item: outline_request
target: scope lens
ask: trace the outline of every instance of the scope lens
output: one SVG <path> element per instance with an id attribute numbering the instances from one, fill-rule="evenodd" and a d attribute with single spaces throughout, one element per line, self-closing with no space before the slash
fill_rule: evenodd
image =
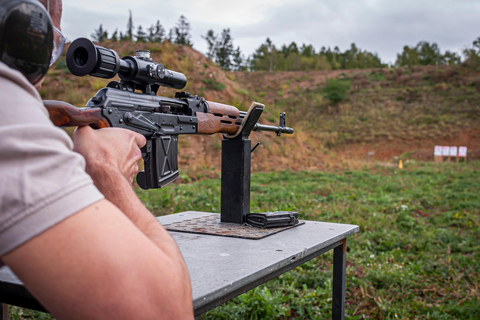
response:
<path id="1" fill-rule="evenodd" d="M 87 50 L 83 47 L 80 47 L 76 49 L 73 54 L 73 60 L 76 66 L 81 67 L 85 66 L 88 60 L 88 54 Z"/>

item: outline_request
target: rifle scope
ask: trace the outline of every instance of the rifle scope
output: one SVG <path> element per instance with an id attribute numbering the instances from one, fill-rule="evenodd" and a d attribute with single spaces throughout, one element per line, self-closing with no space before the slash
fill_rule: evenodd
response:
<path id="1" fill-rule="evenodd" d="M 90 75 L 96 77 L 109 79 L 118 74 L 121 80 L 125 82 L 129 82 L 143 86 L 148 85 L 155 85 L 179 89 L 184 88 L 187 82 L 186 76 L 184 74 L 166 69 L 162 64 L 156 63 L 150 58 L 150 51 L 137 51 L 136 56 L 126 56 L 120 59 L 117 53 L 113 50 L 96 45 L 91 41 L 85 38 L 77 38 L 70 46 L 67 52 L 66 58 L 67 66 L 71 73 L 77 76 L 81 76 Z"/>

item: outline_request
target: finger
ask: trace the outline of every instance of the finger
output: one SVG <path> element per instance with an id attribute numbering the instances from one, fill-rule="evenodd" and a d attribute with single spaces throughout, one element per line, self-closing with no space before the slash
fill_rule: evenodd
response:
<path id="1" fill-rule="evenodd" d="M 88 125 L 84 125 L 86 126 L 80 126 L 75 129 L 74 133 L 74 137 L 76 136 L 83 135 L 81 136 L 91 135 L 95 130 Z"/>
<path id="2" fill-rule="evenodd" d="M 130 183 L 133 183 L 135 175 L 138 173 L 139 169 L 138 165 L 136 162 L 134 166 L 132 166 L 130 173 L 131 171 L 130 178 Z"/>
<path id="3" fill-rule="evenodd" d="M 132 159 L 132 160 L 135 164 L 139 162 L 142 158 L 142 153 L 140 149 L 140 148 L 137 147 L 133 150 L 131 151 L 134 153 L 131 153 Z"/>
<path id="4" fill-rule="evenodd" d="M 142 135 L 138 133 L 134 132 L 135 136 L 136 143 L 139 148 L 140 148 L 146 145 L 146 138 Z"/>
<path id="5" fill-rule="evenodd" d="M 130 172 L 134 175 L 138 173 L 139 169 L 139 167 L 137 163 L 135 163 L 131 168 Z"/>
<path id="6" fill-rule="evenodd" d="M 85 133 L 85 128 L 90 126 L 80 126 L 76 128 L 73 133 L 73 139 L 75 139 L 79 135 L 83 134 L 84 131 Z"/>

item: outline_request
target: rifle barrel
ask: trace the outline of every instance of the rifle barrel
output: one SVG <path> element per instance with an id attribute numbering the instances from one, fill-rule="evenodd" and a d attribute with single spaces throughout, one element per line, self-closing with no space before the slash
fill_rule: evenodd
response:
<path id="1" fill-rule="evenodd" d="M 266 125 L 260 124 L 258 123 L 254 125 L 253 131 L 269 131 L 278 133 L 293 134 L 294 131 L 293 128 L 287 127 L 276 126 Z"/>
<path id="2" fill-rule="evenodd" d="M 293 134 L 294 130 L 293 128 L 287 127 L 276 126 L 266 125 L 256 123 L 253 129 L 253 131 L 265 131 L 276 132 L 277 134 L 282 133 L 289 134 Z M 239 111 L 239 117 L 240 119 L 244 119 L 247 113 L 248 112 L 243 111 Z"/>

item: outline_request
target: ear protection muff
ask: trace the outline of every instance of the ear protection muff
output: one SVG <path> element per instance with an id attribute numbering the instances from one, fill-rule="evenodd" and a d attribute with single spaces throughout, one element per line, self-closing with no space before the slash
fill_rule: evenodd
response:
<path id="1" fill-rule="evenodd" d="M 8 66 L 21 72 L 32 84 L 36 84 L 44 77 L 48 70 L 51 58 L 53 46 L 53 24 L 47 11 L 43 5 L 37 0 L 0 0 L 0 60 Z"/>

